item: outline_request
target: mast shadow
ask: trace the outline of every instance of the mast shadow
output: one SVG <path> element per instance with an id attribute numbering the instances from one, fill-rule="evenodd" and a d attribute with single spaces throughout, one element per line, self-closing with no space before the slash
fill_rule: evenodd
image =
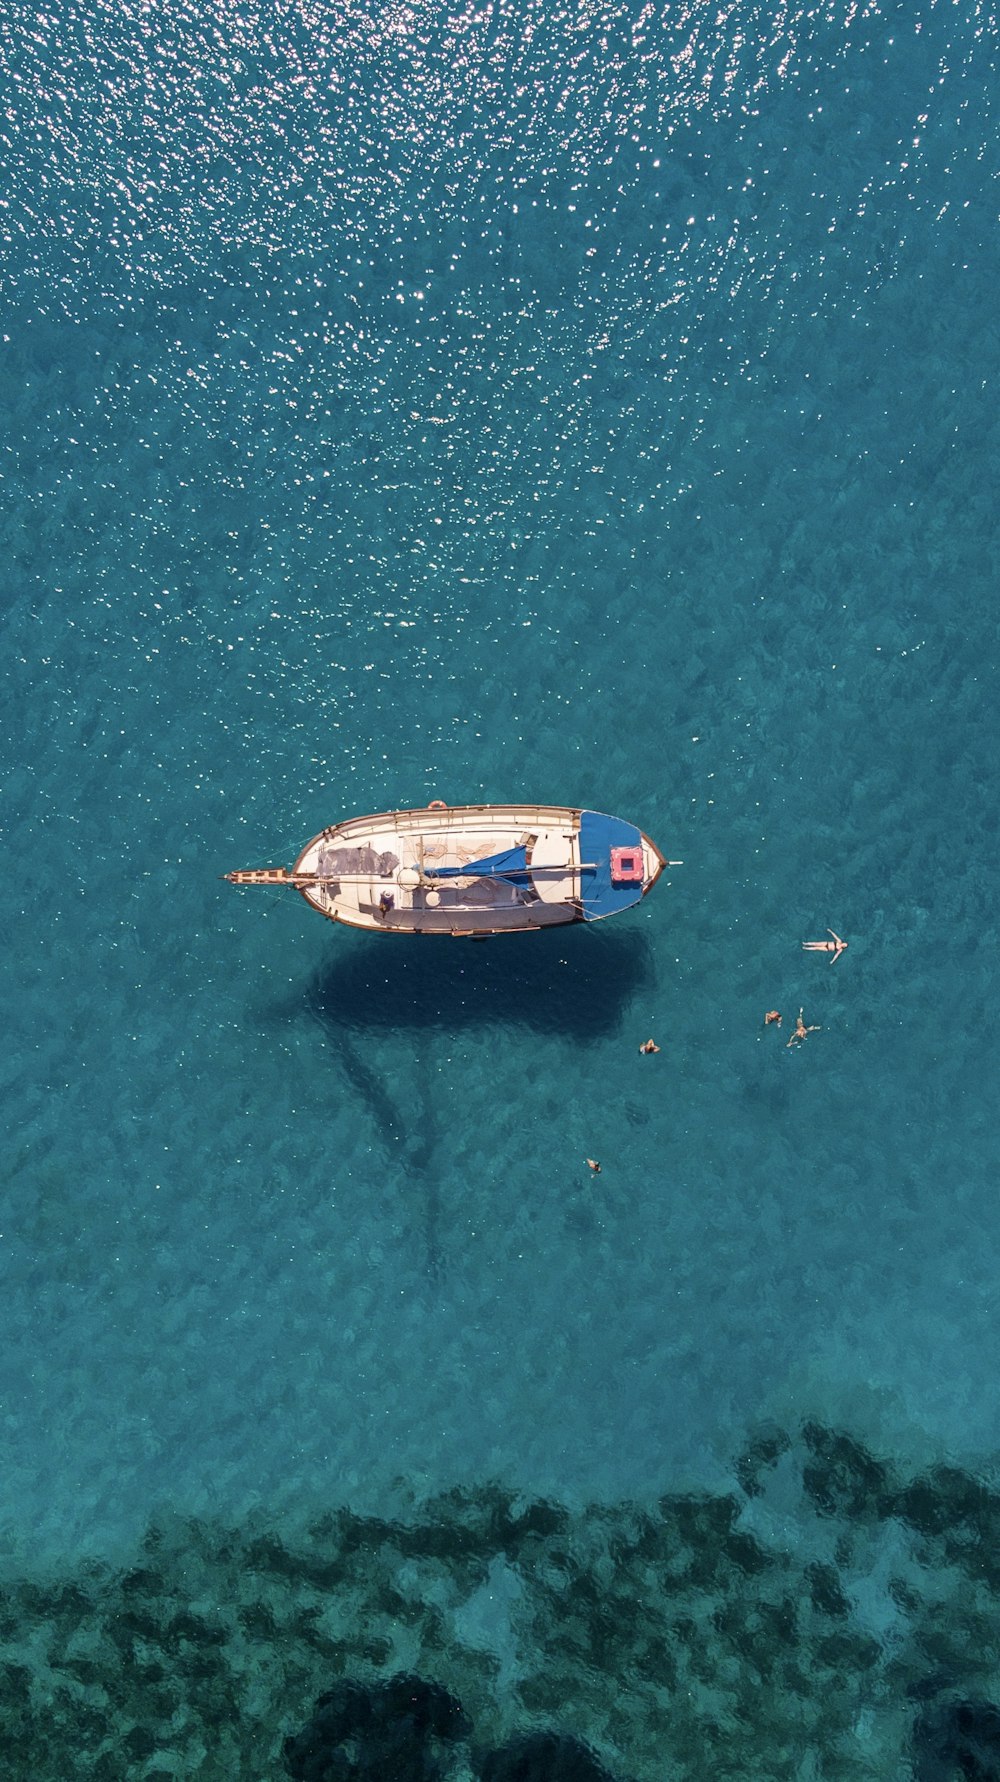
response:
<path id="1" fill-rule="evenodd" d="M 442 1270 L 440 1190 L 434 1160 L 438 1144 L 439 1096 L 432 1092 L 426 1041 L 436 1033 L 453 1034 L 463 1029 L 518 1026 L 538 1035 L 562 1035 L 576 1045 L 592 1044 L 617 1029 L 634 994 L 653 977 L 651 949 L 645 935 L 578 931 L 560 936 L 548 933 L 501 937 L 492 945 L 423 939 L 405 947 L 392 937 L 338 936 L 338 948 L 316 969 L 301 989 L 267 1010 L 272 1019 L 315 1022 L 350 1091 L 365 1110 L 388 1159 L 409 1182 L 420 1181 L 427 1276 L 437 1282 Z M 413 1067 L 404 1085 L 389 1079 L 376 1062 L 380 1048 L 371 1043 L 402 1031 L 411 1042 Z"/>
<path id="2" fill-rule="evenodd" d="M 365 1109 L 384 1147 L 387 1158 L 407 1184 L 419 1178 L 423 1209 L 423 1241 L 428 1275 L 436 1281 L 441 1274 L 440 1215 L 440 1191 L 432 1161 L 438 1135 L 434 1101 L 430 1092 L 426 1055 L 419 1044 L 414 1048 L 413 1099 L 392 1094 L 383 1075 L 366 1060 L 357 1041 L 345 1032 L 331 1033 L 321 1022 L 326 1048 L 342 1070 L 349 1089 Z"/>

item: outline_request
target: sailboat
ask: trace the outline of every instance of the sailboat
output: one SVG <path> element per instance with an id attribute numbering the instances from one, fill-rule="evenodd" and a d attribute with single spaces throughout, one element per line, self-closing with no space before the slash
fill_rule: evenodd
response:
<path id="1" fill-rule="evenodd" d="M 638 827 L 620 818 L 589 810 L 530 804 L 448 806 L 437 799 L 425 807 L 351 818 L 327 828 L 305 845 L 292 868 L 237 869 L 223 876 L 237 886 L 291 886 L 325 918 L 367 931 L 474 938 L 605 919 L 640 903 L 667 866 L 675 866 Z"/>

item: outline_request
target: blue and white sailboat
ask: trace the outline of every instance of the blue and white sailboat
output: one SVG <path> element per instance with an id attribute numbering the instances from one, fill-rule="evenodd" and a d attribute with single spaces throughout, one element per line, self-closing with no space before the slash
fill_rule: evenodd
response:
<path id="1" fill-rule="evenodd" d="M 635 824 L 599 812 L 569 807 L 524 804 L 447 806 L 436 800 L 427 807 L 348 819 L 324 830 L 304 847 L 293 867 L 240 870 L 224 875 L 235 885 L 291 885 L 326 918 L 371 931 L 473 938 L 606 918 L 639 903 L 669 864 L 654 843 Z"/>

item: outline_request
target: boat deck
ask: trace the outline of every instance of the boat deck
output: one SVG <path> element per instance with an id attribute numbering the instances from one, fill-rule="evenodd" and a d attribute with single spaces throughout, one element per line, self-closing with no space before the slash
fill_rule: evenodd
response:
<path id="1" fill-rule="evenodd" d="M 381 817 L 353 820 L 324 832 L 307 846 L 294 867 L 294 878 L 314 877 L 314 883 L 299 886 L 307 900 L 332 919 L 388 931 L 486 933 L 548 926 L 574 919 L 573 900 L 580 898 L 579 814 L 559 807 L 484 807 L 481 817 L 465 806 L 458 810 L 388 813 Z M 519 857 L 524 850 L 524 871 L 463 874 L 461 868 L 508 855 Z"/>

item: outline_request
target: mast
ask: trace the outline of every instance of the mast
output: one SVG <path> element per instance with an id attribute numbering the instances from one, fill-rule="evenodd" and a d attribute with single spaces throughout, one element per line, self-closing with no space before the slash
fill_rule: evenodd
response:
<path id="1" fill-rule="evenodd" d="M 225 881 L 241 886 L 263 886 L 284 885 L 299 888 L 347 883 L 365 884 L 382 882 L 378 873 L 346 873 L 333 870 L 323 874 L 293 873 L 284 868 L 240 869 L 221 875 Z M 502 870 L 498 869 L 482 872 L 475 870 L 472 862 L 467 871 L 449 873 L 448 877 L 454 880 L 465 877 L 493 879 L 519 877 L 570 877 L 577 873 L 597 870 L 597 862 L 582 862 L 578 868 L 570 863 Z M 424 866 L 422 846 L 418 853 L 417 867 L 410 869 L 419 873 L 418 885 L 425 885 L 439 878 L 438 869 Z"/>

